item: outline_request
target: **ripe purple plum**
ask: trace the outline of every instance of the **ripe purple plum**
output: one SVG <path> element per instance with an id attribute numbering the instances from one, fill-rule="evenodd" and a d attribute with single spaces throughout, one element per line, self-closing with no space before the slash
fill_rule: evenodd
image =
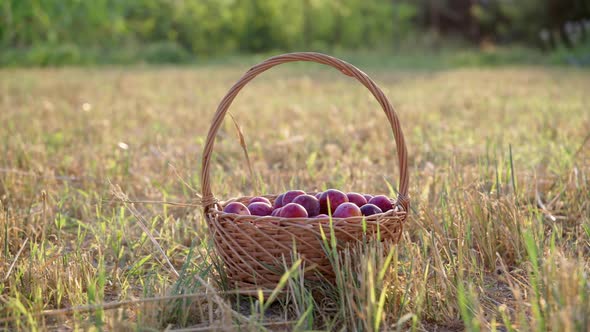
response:
<path id="1" fill-rule="evenodd" d="M 307 194 L 304 191 L 300 190 L 292 190 L 287 192 L 284 195 L 282 203 L 285 205 L 292 202 L 298 196 Z"/>
<path id="2" fill-rule="evenodd" d="M 251 203 L 260 202 L 265 203 L 272 206 L 271 202 L 267 199 L 268 198 L 257 196 L 259 197 L 254 197 L 249 200 L 248 204 L 253 204 Z"/>
<path id="3" fill-rule="evenodd" d="M 279 216 L 282 209 L 283 208 L 276 208 L 278 209 L 274 209 L 271 214 L 271 216 Z"/>
<path id="4" fill-rule="evenodd" d="M 349 202 L 356 204 L 359 208 L 367 203 L 367 201 L 364 196 L 358 193 L 352 192 L 350 192 L 346 194 Z"/>
<path id="5" fill-rule="evenodd" d="M 320 212 L 328 215 L 328 201 L 329 199 L 331 213 L 333 213 L 339 205 L 343 203 L 348 202 L 348 197 L 342 192 L 336 189 L 330 189 L 321 194 L 320 200 Z"/>
<path id="6" fill-rule="evenodd" d="M 319 200 L 321 196 L 323 193 L 324 192 L 319 192 L 315 194 L 315 197 Z"/>
<path id="7" fill-rule="evenodd" d="M 250 204 L 249 203 L 248 208 L 249 210 L 252 215 L 261 216 L 266 216 L 270 215 L 273 211 L 273 209 L 270 204 L 269 204 L 262 202 L 255 202 Z"/>
<path id="8" fill-rule="evenodd" d="M 387 196 L 383 195 L 376 195 L 368 202 L 377 206 L 384 212 L 391 210 L 393 206 L 390 200 Z"/>
<path id="9" fill-rule="evenodd" d="M 325 214 L 320 214 L 314 217 L 315 218 L 317 219 L 322 218 L 329 218 L 329 216 Z"/>
<path id="10" fill-rule="evenodd" d="M 292 202 L 293 203 L 299 204 L 303 206 L 306 210 L 308 214 L 309 217 L 313 217 L 319 214 L 320 210 L 320 205 L 319 200 L 315 197 L 314 196 L 305 194 L 306 195 L 300 195 L 294 198 Z"/>
<path id="11" fill-rule="evenodd" d="M 285 218 L 307 218 L 308 214 L 304 207 L 302 205 L 294 203 L 289 203 L 284 206 L 281 209 L 279 216 Z"/>
<path id="12" fill-rule="evenodd" d="M 366 200 L 368 202 L 375 196 L 368 194 L 363 194 L 363 196 Z"/>
<path id="13" fill-rule="evenodd" d="M 357 216 L 361 216 L 362 214 L 360 209 L 356 204 L 349 202 L 344 202 L 337 207 L 333 215 L 336 218 L 345 218 Z"/>
<path id="14" fill-rule="evenodd" d="M 281 194 L 275 199 L 273 207 L 276 209 L 281 208 L 284 204 L 283 205 L 283 200 L 284 194 Z"/>
<path id="15" fill-rule="evenodd" d="M 227 213 L 230 213 L 244 215 L 251 215 L 251 214 L 248 208 L 243 204 L 239 202 L 231 202 L 224 207 L 223 211 Z"/>
<path id="16" fill-rule="evenodd" d="M 363 205 L 360 209 L 363 216 L 368 216 L 376 214 L 383 213 L 383 211 L 377 206 L 373 204 L 368 203 L 368 204 Z"/>

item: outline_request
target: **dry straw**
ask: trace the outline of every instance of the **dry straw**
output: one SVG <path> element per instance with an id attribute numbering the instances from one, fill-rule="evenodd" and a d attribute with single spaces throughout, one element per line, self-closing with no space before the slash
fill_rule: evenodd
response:
<path id="1" fill-rule="evenodd" d="M 296 251 L 307 267 L 330 279 L 334 274 L 326 246 L 332 236 L 336 240 L 335 247 L 338 251 L 348 245 L 378 234 L 381 239 L 395 244 L 399 241 L 409 206 L 408 187 L 407 152 L 403 135 L 398 118 L 392 106 L 380 88 L 363 72 L 351 64 L 336 58 L 318 53 L 305 52 L 284 54 L 270 58 L 247 71 L 229 91 L 219 105 L 211 124 L 204 149 L 202 164 L 202 201 L 205 215 L 217 251 L 225 263 L 225 273 L 234 286 L 244 289 L 256 287 L 272 289 L 276 286 L 285 270 L 285 266 L 289 266 Z M 366 217 L 334 218 L 331 223 L 328 218 L 321 219 L 307 218 L 283 218 L 271 216 L 248 216 L 224 213 L 222 209 L 224 205 L 232 201 L 247 203 L 251 197 L 242 197 L 221 202 L 212 195 L 210 184 L 210 162 L 216 134 L 231 104 L 241 89 L 259 74 L 277 65 L 297 61 L 315 62 L 333 67 L 345 74 L 356 79 L 370 91 L 382 107 L 391 126 L 395 139 L 400 167 L 399 194 L 394 204 L 394 209 L 382 214 Z M 273 202 L 277 195 L 267 195 L 268 199 Z M 318 274 L 306 273 L 312 278 Z"/>

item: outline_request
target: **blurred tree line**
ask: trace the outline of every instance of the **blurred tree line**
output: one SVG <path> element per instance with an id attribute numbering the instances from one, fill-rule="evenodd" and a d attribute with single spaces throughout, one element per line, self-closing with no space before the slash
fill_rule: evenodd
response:
<path id="1" fill-rule="evenodd" d="M 230 53 L 254 53 L 274 50 L 331 49 L 397 49 L 404 41 L 413 40 L 427 32 L 436 37 L 459 37 L 470 42 L 517 43 L 552 49 L 560 45 L 571 46 L 587 39 L 590 32 L 590 1 L 586 0 L 299 0 L 103 0 L 0 0 L 0 49 L 16 51 L 36 48 L 57 50 L 59 56 L 76 56 L 76 52 L 144 47 L 146 54 L 172 61 L 179 61 L 190 55 L 212 55 Z"/>

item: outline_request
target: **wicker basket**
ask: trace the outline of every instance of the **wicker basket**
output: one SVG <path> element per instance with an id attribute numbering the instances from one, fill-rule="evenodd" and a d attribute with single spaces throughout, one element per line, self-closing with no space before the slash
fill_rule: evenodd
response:
<path id="1" fill-rule="evenodd" d="M 305 52 L 285 54 L 273 57 L 251 68 L 229 91 L 219 105 L 212 122 L 204 149 L 202 164 L 202 200 L 205 216 L 218 253 L 223 260 L 227 277 L 235 286 L 241 289 L 261 288 L 270 289 L 275 287 L 284 271 L 284 266 L 291 263 L 294 248 L 299 254 L 307 268 L 311 268 L 328 278 L 335 276 L 332 267 L 324 249 L 321 234 L 330 234 L 330 224 L 328 219 L 302 218 L 283 218 L 271 216 L 250 216 L 222 213 L 223 205 L 233 201 L 248 202 L 251 197 L 242 197 L 222 202 L 218 201 L 211 192 L 209 168 L 216 134 L 231 103 L 242 88 L 259 74 L 279 64 L 297 61 L 316 62 L 334 67 L 346 75 L 356 78 L 360 82 L 372 93 L 383 109 L 392 128 L 396 143 L 400 168 L 399 195 L 394 203 L 394 209 L 382 214 L 366 217 L 366 234 L 380 234 L 381 238 L 394 244 L 399 241 L 409 206 L 408 191 L 407 152 L 403 135 L 398 119 L 390 103 L 381 90 L 365 73 L 348 63 L 333 57 L 318 53 Z M 332 224 L 339 249 L 363 238 L 363 228 L 362 217 L 334 218 Z M 273 203 L 277 195 L 268 195 L 267 198 Z M 313 277 L 319 274 L 306 273 L 306 277 Z"/>

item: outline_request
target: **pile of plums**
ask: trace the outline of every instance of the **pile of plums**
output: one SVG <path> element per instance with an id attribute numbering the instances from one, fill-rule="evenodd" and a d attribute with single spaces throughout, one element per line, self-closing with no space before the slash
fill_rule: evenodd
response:
<path id="1" fill-rule="evenodd" d="M 232 202 L 226 205 L 223 210 L 223 212 L 244 215 L 267 216 L 276 216 L 284 218 L 327 218 L 330 213 L 335 218 L 345 218 L 359 216 L 368 216 L 385 212 L 393 208 L 391 201 L 387 196 L 381 195 L 374 196 L 352 192 L 346 194 L 336 189 L 329 189 L 329 190 L 315 194 L 315 196 L 307 194 L 303 191 L 299 190 L 292 190 L 279 195 L 276 199 L 273 205 L 266 197 L 254 197 L 249 201 L 247 206 L 239 202 Z"/>

